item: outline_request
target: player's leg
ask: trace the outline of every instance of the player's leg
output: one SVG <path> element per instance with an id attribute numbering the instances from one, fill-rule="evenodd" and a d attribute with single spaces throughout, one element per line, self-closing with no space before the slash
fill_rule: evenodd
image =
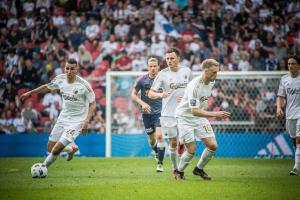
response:
<path id="1" fill-rule="evenodd" d="M 65 147 L 62 151 L 63 152 L 67 152 L 67 159 L 65 160 L 69 161 L 72 160 L 74 155 L 79 149 L 77 145 L 73 142 L 71 143 Z"/>
<path id="2" fill-rule="evenodd" d="M 157 147 L 156 134 L 155 132 L 150 132 L 152 133 L 147 133 L 148 135 L 148 142 L 155 154 L 155 158 L 158 163 L 158 151 Z"/>
<path id="3" fill-rule="evenodd" d="M 177 169 L 178 171 L 178 160 L 177 143 L 177 137 L 171 137 L 173 138 L 169 138 L 169 143 L 170 157 L 171 163 L 173 170 L 173 176 L 177 175 L 176 174 Z"/>
<path id="4" fill-rule="evenodd" d="M 179 164 L 177 174 L 175 178 L 178 180 L 183 179 L 185 179 L 184 175 L 184 171 L 187 166 L 188 166 L 190 162 L 193 158 L 196 151 L 196 145 L 195 141 L 193 141 L 191 142 L 185 143 L 186 150 L 182 155 Z"/>
<path id="5" fill-rule="evenodd" d="M 201 177 L 205 180 L 211 180 L 211 178 L 204 170 L 204 168 L 213 157 L 217 148 L 217 143 L 215 139 L 215 137 L 209 137 L 207 138 L 202 138 L 202 142 L 204 143 L 206 147 L 202 153 L 201 157 L 193 171 L 193 174 L 197 175 Z"/>
<path id="6" fill-rule="evenodd" d="M 170 157 L 171 163 L 173 170 L 172 174 L 175 178 L 176 175 L 176 172 L 178 168 L 178 161 L 177 142 L 177 137 L 178 133 L 177 128 L 177 122 L 176 118 L 170 117 L 161 117 L 161 123 L 162 131 L 165 137 L 168 138 L 169 143 Z"/>
<path id="7" fill-rule="evenodd" d="M 159 172 L 163 172 L 163 163 L 165 152 L 165 147 L 164 140 L 161 127 L 160 120 L 160 114 L 154 114 L 153 117 L 153 123 L 155 128 L 155 132 L 157 144 L 157 151 L 158 159 L 156 171 Z"/>
<path id="8" fill-rule="evenodd" d="M 54 142 L 55 141 L 51 141 L 49 140 L 47 145 L 47 149 L 48 153 L 52 153 L 51 152 L 53 148 L 56 143 L 56 141 Z"/>
<path id="9" fill-rule="evenodd" d="M 64 131 L 63 123 L 58 121 L 57 121 L 51 132 L 50 137 L 49 135 L 48 147 L 48 151 L 49 153 L 47 157 L 43 163 L 43 164 L 47 166 L 47 167 L 56 160 L 57 156 L 58 155 L 54 155 L 52 152 L 55 146 L 58 142 L 59 139 L 62 135 Z"/>
<path id="10" fill-rule="evenodd" d="M 162 172 L 164 171 L 163 168 L 163 163 L 165 152 L 165 145 L 161 127 L 157 127 L 156 130 L 157 147 L 158 153 L 158 163 L 156 171 L 158 172 Z"/>
<path id="11" fill-rule="evenodd" d="M 142 117 L 146 133 L 147 133 L 148 137 L 148 143 L 151 147 L 155 153 L 155 159 L 157 156 L 158 151 L 157 148 L 157 144 L 156 140 L 155 129 L 154 124 L 152 119 L 152 115 L 148 114 L 143 114 Z"/>
<path id="12" fill-rule="evenodd" d="M 296 133 L 297 119 L 287 119 L 286 122 L 286 129 L 290 136 L 292 140 L 295 151 L 297 147 L 296 144 Z"/>
<path id="13" fill-rule="evenodd" d="M 290 173 L 290 175 L 299 175 L 300 167 L 300 119 L 298 119 L 296 125 L 296 136 L 295 140 L 296 142 L 295 159 L 295 163 L 293 169 Z"/>
<path id="14" fill-rule="evenodd" d="M 180 159 L 180 160 L 176 177 L 175 177 L 177 180 L 184 179 L 184 171 L 186 167 L 187 167 L 194 156 L 196 149 L 195 137 L 194 132 L 194 128 L 186 123 L 184 120 L 178 119 L 178 128 L 179 136 L 178 140 L 181 141 L 182 144 L 185 144 L 186 150 L 182 155 Z"/>
<path id="15" fill-rule="evenodd" d="M 54 163 L 60 153 L 65 147 L 65 145 L 63 144 L 60 141 L 56 142 L 56 143 L 52 149 L 51 153 L 49 154 L 43 163 L 46 167 L 48 167 L 53 163 Z"/>
<path id="16" fill-rule="evenodd" d="M 48 155 L 43 164 L 45 164 L 47 167 L 51 165 L 55 161 L 57 157 L 63 150 L 67 146 L 72 143 L 74 143 L 75 140 L 80 133 L 82 126 L 82 124 L 80 123 L 73 124 L 69 123 L 70 124 L 62 124 L 65 125 L 67 127 L 63 132 L 59 140 L 54 146 L 52 149 L 51 153 Z"/>

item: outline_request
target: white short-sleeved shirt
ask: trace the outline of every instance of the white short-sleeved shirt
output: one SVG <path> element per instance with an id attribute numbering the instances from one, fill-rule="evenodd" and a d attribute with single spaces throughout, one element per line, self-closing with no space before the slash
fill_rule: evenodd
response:
<path id="1" fill-rule="evenodd" d="M 176 117 L 180 119 L 182 119 L 188 123 L 193 126 L 197 126 L 202 124 L 201 119 L 200 117 L 196 117 L 192 115 L 191 108 L 195 108 L 206 109 L 207 105 L 208 98 L 211 96 L 212 90 L 213 87 L 215 82 L 211 82 L 207 85 L 205 85 L 203 81 L 201 79 L 201 75 L 192 80 L 187 86 L 186 90 L 185 90 L 183 98 L 176 110 Z M 206 122 L 206 118 L 204 118 L 205 120 Z"/>
<path id="2" fill-rule="evenodd" d="M 159 91 L 161 87 L 164 93 L 165 92 L 170 93 L 170 95 L 162 100 L 162 109 L 161 116 L 164 117 L 175 117 L 175 112 L 176 108 L 178 105 L 177 99 L 178 97 L 182 97 L 184 93 L 184 91 L 188 83 L 192 78 L 192 74 L 191 70 L 187 67 L 180 66 L 178 70 L 178 71 L 175 72 L 170 70 L 170 68 L 163 69 L 163 70 L 159 72 L 152 85 L 151 90 L 155 91 Z"/>
<path id="3" fill-rule="evenodd" d="M 298 77 L 293 78 L 289 75 L 284 75 L 281 79 L 278 91 L 278 96 L 286 97 L 286 119 L 300 119 L 300 75 L 296 76 Z"/>
<path id="4" fill-rule="evenodd" d="M 55 77 L 51 82 L 46 85 L 51 90 L 59 89 L 63 99 L 62 110 L 58 118 L 58 121 L 67 122 L 82 122 L 86 119 L 88 112 L 89 107 L 89 103 L 92 103 L 95 99 L 95 95 L 89 83 L 81 77 L 77 76 L 75 82 L 68 84 L 66 74 L 62 74 Z"/>

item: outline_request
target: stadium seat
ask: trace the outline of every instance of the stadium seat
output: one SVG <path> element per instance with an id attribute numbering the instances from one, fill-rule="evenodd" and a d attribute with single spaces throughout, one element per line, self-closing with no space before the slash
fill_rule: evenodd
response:
<path id="1" fill-rule="evenodd" d="M 39 103 L 40 104 L 35 104 L 34 107 L 36 110 L 40 112 L 44 110 L 44 106 L 43 105 Z"/>
<path id="2" fill-rule="evenodd" d="M 95 92 L 96 99 L 100 99 L 100 98 L 103 94 L 103 90 L 99 88 L 95 88 L 97 89 L 94 89 L 94 94 Z"/>
<path id="3" fill-rule="evenodd" d="M 117 97 L 117 98 L 113 100 L 113 107 L 117 107 L 122 109 L 122 111 L 126 113 L 127 111 L 126 101 L 126 97 Z"/>
<path id="4" fill-rule="evenodd" d="M 101 106 L 105 106 L 106 104 L 106 97 L 104 97 L 100 99 L 99 103 Z"/>
<path id="5" fill-rule="evenodd" d="M 87 71 L 85 69 L 81 69 L 80 72 L 82 77 L 87 77 L 89 75 Z"/>

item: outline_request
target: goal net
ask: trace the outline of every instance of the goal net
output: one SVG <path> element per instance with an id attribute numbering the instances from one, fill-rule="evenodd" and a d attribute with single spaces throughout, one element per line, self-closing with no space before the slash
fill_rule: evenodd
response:
<path id="1" fill-rule="evenodd" d="M 219 72 L 211 97 L 208 101 L 208 110 L 214 111 L 223 110 L 231 112 L 231 116 L 229 120 L 223 121 L 219 121 L 214 118 L 210 118 L 219 146 L 216 156 L 225 157 L 287 157 L 292 156 L 293 152 L 291 143 L 289 138 L 285 131 L 284 125 L 285 123 L 284 119 L 280 120 L 276 118 L 276 99 L 279 82 L 282 75 L 287 74 L 287 72 Z M 131 100 L 131 91 L 138 76 L 145 74 L 144 72 L 108 72 L 106 75 L 106 157 L 116 156 L 120 157 L 125 156 L 151 156 L 151 149 L 147 143 L 147 136 L 145 133 L 141 116 L 140 107 Z M 197 147 L 199 152 L 203 147 L 199 142 Z M 195 76 L 199 74 L 195 73 Z"/>

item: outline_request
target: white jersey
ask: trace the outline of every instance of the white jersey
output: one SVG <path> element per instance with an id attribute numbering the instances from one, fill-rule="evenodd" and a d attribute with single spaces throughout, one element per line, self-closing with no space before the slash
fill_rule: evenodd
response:
<path id="1" fill-rule="evenodd" d="M 58 121 L 74 123 L 78 122 L 82 122 L 86 119 L 88 112 L 89 107 L 89 103 L 92 103 L 95 99 L 95 95 L 89 83 L 81 77 L 77 76 L 75 82 L 71 83 L 68 83 L 66 74 L 62 74 L 55 77 L 51 82 L 46 85 L 51 90 L 59 89 L 63 99 L 62 110 L 58 118 Z"/>
<path id="2" fill-rule="evenodd" d="M 191 108 L 195 108 L 206 109 L 207 107 L 207 103 L 208 99 L 211 95 L 213 86 L 215 82 L 211 82 L 207 85 L 205 85 L 203 81 L 201 79 L 201 74 L 200 76 L 195 78 L 188 84 L 186 89 L 184 93 L 184 96 L 182 100 L 176 110 L 176 117 L 180 119 L 182 119 L 188 123 L 193 126 L 197 126 L 202 124 L 201 119 L 200 117 L 196 117 L 192 115 Z M 205 123 L 206 122 L 206 118 L 204 118 Z"/>
<path id="3" fill-rule="evenodd" d="M 178 105 L 177 97 L 182 97 L 184 93 L 184 91 L 188 83 L 192 78 L 192 74 L 191 70 L 187 67 L 180 66 L 176 72 L 172 71 L 171 71 L 169 67 L 159 72 L 152 85 L 151 89 L 154 91 L 158 91 L 161 87 L 164 93 L 165 92 L 169 93 L 169 97 L 163 98 L 162 103 L 162 109 L 161 116 L 164 117 L 175 117 L 175 110 Z"/>
<path id="4" fill-rule="evenodd" d="M 278 94 L 276 95 L 286 97 L 286 118 L 289 119 L 300 119 L 300 75 L 299 75 L 295 78 L 293 78 L 289 75 L 284 75 L 281 79 L 279 87 Z"/>

